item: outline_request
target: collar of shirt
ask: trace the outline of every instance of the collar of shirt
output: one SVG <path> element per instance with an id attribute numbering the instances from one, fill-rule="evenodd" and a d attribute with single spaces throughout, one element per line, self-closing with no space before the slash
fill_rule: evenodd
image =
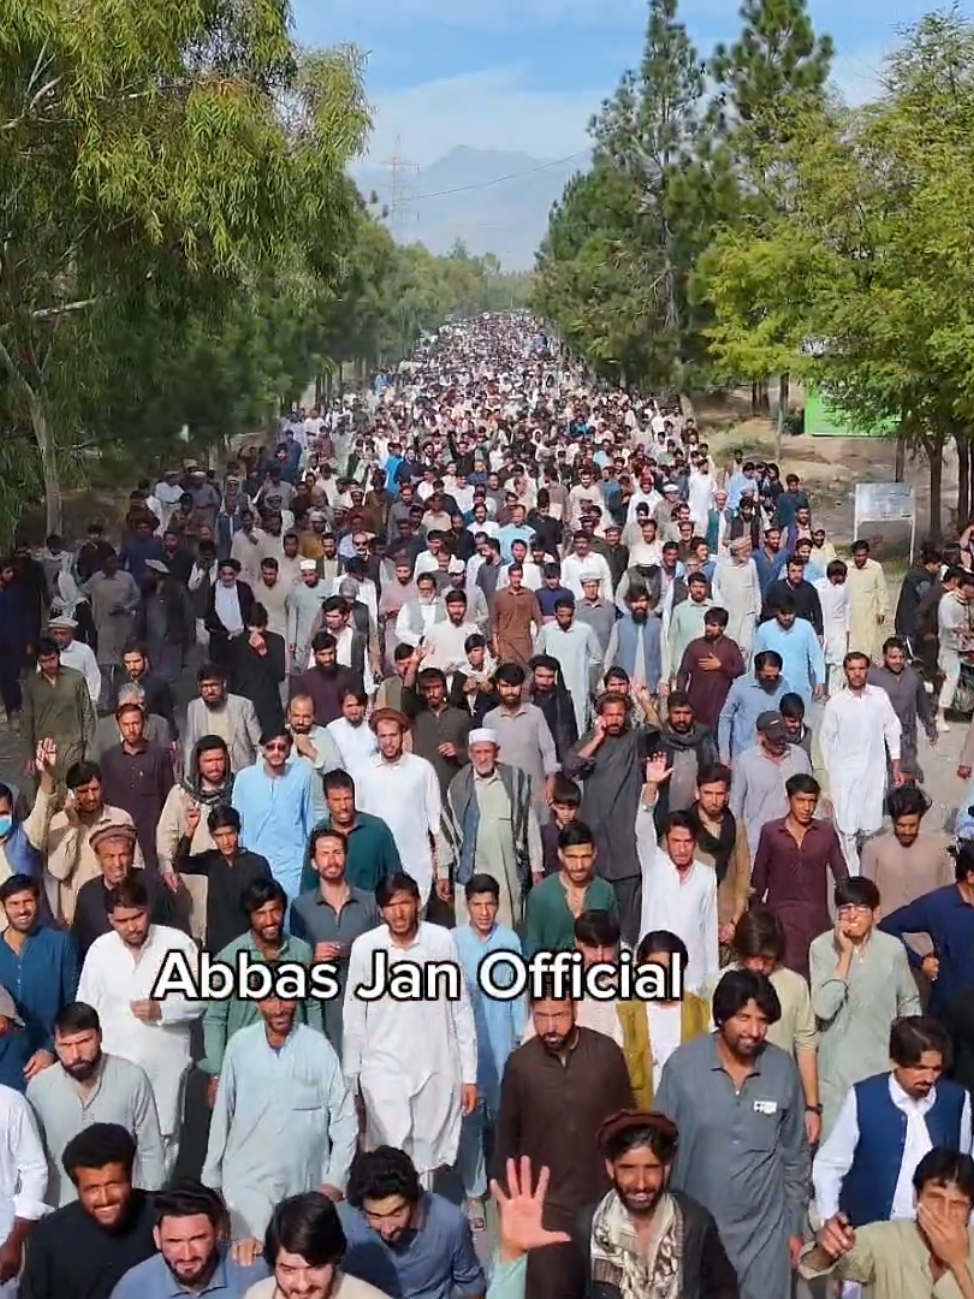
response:
<path id="1" fill-rule="evenodd" d="M 914 1113 L 924 1116 L 931 1110 L 936 1102 L 936 1087 L 933 1087 L 927 1095 L 919 1099 L 910 1096 L 896 1079 L 895 1075 L 891 1072 L 889 1076 L 889 1091 L 891 1099 L 896 1107 L 907 1114 Z"/>

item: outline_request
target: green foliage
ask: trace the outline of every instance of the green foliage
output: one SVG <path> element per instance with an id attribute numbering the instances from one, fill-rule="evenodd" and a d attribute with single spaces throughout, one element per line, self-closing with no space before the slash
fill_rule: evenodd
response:
<path id="1" fill-rule="evenodd" d="M 934 496 L 938 493 L 942 449 L 947 438 L 974 427 L 974 268 L 970 256 L 970 214 L 974 200 L 974 25 L 954 12 L 924 18 L 888 62 L 882 100 L 857 112 L 829 106 L 803 122 L 781 158 L 788 177 L 787 197 L 757 238 L 740 231 L 725 232 L 708 255 L 707 279 L 717 318 L 712 334 L 712 347 L 726 371 L 794 369 L 811 382 L 826 385 L 860 428 L 891 420 L 930 455 Z M 934 500 L 932 529 L 939 528 L 939 501 Z"/>
<path id="2" fill-rule="evenodd" d="M 357 200 L 344 172 L 368 131 L 359 58 L 350 50 L 303 56 L 290 38 L 287 9 L 277 0 L 160 0 L 149 6 L 130 0 L 0 0 L 0 375 L 0 417 L 18 446 L 32 435 L 40 460 L 52 528 L 60 518 L 60 464 L 82 443 L 118 436 L 123 431 L 104 422 L 117 385 L 162 382 L 172 361 L 194 337 L 214 328 L 267 276 L 295 260 L 326 287 L 355 231 Z M 137 379 L 115 364 L 115 355 L 131 353 L 131 331 L 143 331 L 152 373 Z"/>
<path id="3" fill-rule="evenodd" d="M 708 63 L 700 58 L 678 17 L 677 0 L 650 0 L 645 48 L 639 69 L 625 73 L 616 92 L 590 126 L 595 146 L 591 175 L 573 180 L 552 212 L 547 237 L 539 253 L 535 303 L 580 354 L 599 371 L 658 389 L 684 390 L 704 385 L 716 378 L 707 338 L 713 312 L 702 278 L 706 251 L 721 231 L 753 224 L 780 183 L 776 159 L 811 104 L 821 100 L 832 57 L 831 41 L 815 37 L 803 0 L 746 0 L 741 10 L 742 32 L 733 46 L 717 48 Z M 708 70 L 714 87 L 708 95 Z"/>

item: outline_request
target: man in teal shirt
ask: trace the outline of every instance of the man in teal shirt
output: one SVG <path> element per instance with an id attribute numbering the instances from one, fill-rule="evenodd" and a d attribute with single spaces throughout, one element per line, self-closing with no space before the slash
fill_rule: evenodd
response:
<path id="1" fill-rule="evenodd" d="M 311 861 L 310 846 L 317 831 L 327 828 L 335 829 L 345 835 L 347 846 L 345 877 L 349 886 L 372 895 L 380 880 L 403 869 L 397 846 L 388 825 L 379 817 L 362 812 L 356 808 L 354 779 L 344 770 L 333 770 L 324 777 L 323 784 L 328 815 L 314 826 L 304 858 L 301 893 L 317 890 L 319 879 L 317 871 Z"/>

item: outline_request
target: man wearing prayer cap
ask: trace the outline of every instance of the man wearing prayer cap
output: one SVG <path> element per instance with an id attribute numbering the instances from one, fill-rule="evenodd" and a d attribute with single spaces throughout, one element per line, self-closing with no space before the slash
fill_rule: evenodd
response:
<path id="1" fill-rule="evenodd" d="M 93 708 L 97 710 L 102 688 L 102 675 L 94 652 L 90 646 L 76 638 L 78 621 L 64 613 L 49 620 L 49 630 L 52 638 L 58 646 L 62 666 L 77 671 L 84 677 Z"/>
<path id="2" fill-rule="evenodd" d="M 532 802 L 531 781 L 519 768 L 497 761 L 501 738 L 493 729 L 481 728 L 471 730 L 468 741 L 469 763 L 451 781 L 443 809 L 437 858 L 437 891 L 444 900 L 453 900 L 458 924 L 467 920 L 465 887 L 474 874 L 488 874 L 496 880 L 500 890 L 498 922 L 516 928 L 523 919 L 524 901 L 530 884 L 543 878 L 542 846 L 539 823 Z"/>
<path id="3" fill-rule="evenodd" d="M 185 928 L 183 913 L 188 914 L 188 897 L 173 895 L 173 890 L 179 887 L 175 876 L 160 876 L 153 872 L 142 871 L 142 858 L 137 856 L 137 833 L 133 824 L 110 823 L 100 827 L 92 834 L 89 843 L 97 859 L 100 874 L 96 878 L 88 880 L 78 891 L 72 930 L 82 960 L 94 941 L 111 930 L 106 903 L 108 892 L 137 871 L 147 889 L 150 914 L 153 923 Z"/>

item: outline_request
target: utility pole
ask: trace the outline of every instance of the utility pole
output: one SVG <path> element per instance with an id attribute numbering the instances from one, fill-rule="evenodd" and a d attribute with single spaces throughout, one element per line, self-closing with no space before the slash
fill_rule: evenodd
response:
<path id="1" fill-rule="evenodd" d="M 412 204 L 417 191 L 416 184 L 420 170 L 419 166 L 406 160 L 402 154 L 401 139 L 397 135 L 393 155 L 389 158 L 381 161 L 381 165 L 388 168 L 390 172 L 390 195 L 388 207 L 389 224 L 395 230 L 399 230 L 418 221 L 418 215 L 413 210 Z"/>

